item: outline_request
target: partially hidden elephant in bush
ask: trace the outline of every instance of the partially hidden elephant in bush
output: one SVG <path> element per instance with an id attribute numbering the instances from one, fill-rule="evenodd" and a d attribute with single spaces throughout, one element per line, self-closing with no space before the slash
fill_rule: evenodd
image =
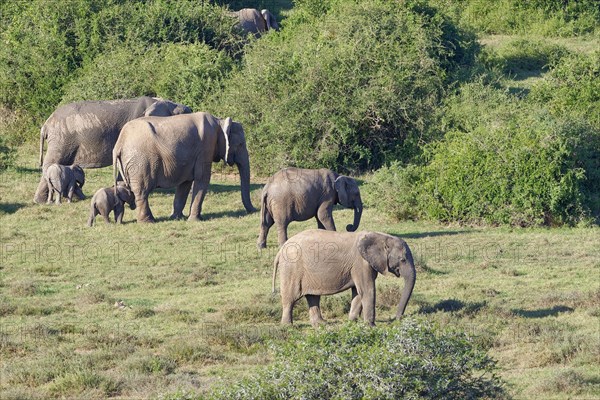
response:
<path id="1" fill-rule="evenodd" d="M 187 106 L 159 98 L 147 97 L 109 101 L 87 101 L 71 103 L 58 107 L 46 121 L 40 130 L 40 149 L 39 158 L 43 173 L 49 164 L 55 163 L 65 165 L 76 164 L 84 168 L 98 168 L 111 165 L 112 159 L 112 150 L 122 127 L 129 121 L 144 116 L 169 116 L 187 113 L 191 113 L 191 109 Z M 47 188 L 45 180 L 41 179 L 34 197 L 34 202 L 39 203 L 44 201 L 47 194 Z M 43 153 L 44 141 L 48 143 L 45 158 Z"/>
<path id="2" fill-rule="evenodd" d="M 280 248 L 275 258 L 273 276 L 273 293 L 275 289 L 277 270 L 280 270 L 280 291 L 283 309 L 281 322 L 291 324 L 293 306 L 303 295 L 307 299 L 311 323 L 315 325 L 324 322 L 320 309 L 320 296 L 338 293 L 348 289 L 352 289 L 352 299 L 349 317 L 353 321 L 362 313 L 365 321 L 374 326 L 376 290 L 375 281 L 379 273 L 385 275 L 391 274 L 404 277 L 404 286 L 396 313 L 396 318 L 401 318 L 413 291 L 416 279 L 416 272 L 411 252 L 406 242 L 397 237 L 382 233 L 366 231 L 347 233 L 319 230 L 306 230 L 292 237 Z"/>
<path id="3" fill-rule="evenodd" d="M 334 205 L 338 204 L 354 210 L 354 223 L 346 226 L 347 231 L 355 231 L 359 226 L 363 208 L 360 191 L 355 180 L 347 176 L 340 175 L 328 169 L 315 170 L 311 169 L 287 168 L 276 172 L 268 181 L 262 190 L 261 203 L 260 231 L 257 244 L 258 248 L 265 248 L 269 229 L 273 224 L 277 224 L 279 246 L 287 241 L 287 227 L 291 221 L 304 221 L 314 217 L 316 218 L 319 229 L 336 230 L 332 214 Z"/>
<path id="4" fill-rule="evenodd" d="M 278 31 L 279 27 L 275 17 L 268 9 L 259 10 L 252 8 L 245 8 L 238 11 L 234 11 L 229 14 L 232 16 L 238 18 L 239 24 L 243 31 L 253 34 L 257 36 L 269 30 L 274 30 Z"/>
<path id="5" fill-rule="evenodd" d="M 102 215 L 106 223 L 110 223 L 109 215 L 113 211 L 116 224 L 121 224 L 123 219 L 125 208 L 124 206 L 126 202 L 132 211 L 136 208 L 135 199 L 133 194 L 123 182 L 118 182 L 117 185 L 109 188 L 102 188 L 97 191 L 92 198 L 90 205 L 90 214 L 88 220 L 88 226 L 93 226 L 94 220 L 98 214 Z"/>
<path id="6" fill-rule="evenodd" d="M 45 170 L 42 177 L 45 181 L 49 190 L 47 196 L 47 205 L 52 202 L 54 194 L 56 194 L 56 204 L 60 204 L 63 196 L 67 198 L 67 202 L 70 204 L 74 193 L 82 200 L 86 198 L 81 189 L 85 182 L 85 175 L 83 169 L 77 165 L 66 166 L 57 164 L 51 164 Z"/>
<path id="7" fill-rule="evenodd" d="M 148 195 L 156 188 L 176 188 L 171 218 L 178 219 L 183 217 L 183 210 L 191 187 L 192 197 L 188 220 L 200 220 L 202 204 L 210 181 L 212 163 L 222 160 L 229 165 L 237 165 L 240 174 L 242 202 L 247 212 L 255 211 L 250 199 L 250 170 L 249 157 L 242 125 L 228 118 L 220 119 L 208 113 L 199 112 L 191 114 L 180 115 L 167 118 L 145 117 L 131 121 L 124 126 L 113 150 L 113 165 L 115 177 L 119 171 L 134 194 L 138 211 L 137 222 L 155 222 L 148 204 Z"/>

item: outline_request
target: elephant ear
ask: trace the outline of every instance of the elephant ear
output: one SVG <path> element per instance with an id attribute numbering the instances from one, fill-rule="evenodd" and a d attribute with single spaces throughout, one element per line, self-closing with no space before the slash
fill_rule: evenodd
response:
<path id="1" fill-rule="evenodd" d="M 388 258 L 389 246 L 387 242 L 387 238 L 383 235 L 376 233 L 368 233 L 359 239 L 357 246 L 360 254 L 369 264 L 371 268 L 384 275 L 388 275 Z"/>
<path id="2" fill-rule="evenodd" d="M 277 31 L 279 30 L 279 27 L 275 18 L 272 13 L 268 10 L 267 9 L 263 9 L 262 11 L 261 9 L 261 14 L 266 22 L 267 30 L 271 30 L 273 29 Z"/>
<path id="3" fill-rule="evenodd" d="M 343 206 L 348 207 L 348 202 L 347 185 L 348 181 L 347 177 L 343 176 L 338 176 L 340 177 L 337 177 L 334 183 L 334 187 L 338 195 L 338 203 L 342 204 Z"/>
<path id="4" fill-rule="evenodd" d="M 224 134 L 225 144 L 225 148 L 224 163 L 228 163 L 230 155 L 230 137 L 232 122 L 232 118 L 228 117 L 223 121 L 221 126 Z"/>

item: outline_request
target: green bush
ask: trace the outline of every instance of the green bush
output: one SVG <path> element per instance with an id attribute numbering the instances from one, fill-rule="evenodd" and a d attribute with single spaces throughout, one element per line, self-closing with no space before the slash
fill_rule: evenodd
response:
<path id="1" fill-rule="evenodd" d="M 406 399 L 434 399 L 501 398 L 505 396 L 501 381 L 495 374 L 495 362 L 470 338 L 463 334 L 435 327 L 428 323 L 405 318 L 401 324 L 385 327 L 370 328 L 360 324 L 349 323 L 340 328 L 315 330 L 307 334 L 300 334 L 275 348 L 276 359 L 273 365 L 256 376 L 249 377 L 233 387 L 215 390 L 206 397 L 214 399 Z"/>
<path id="2" fill-rule="evenodd" d="M 167 0 L 152 0 L 141 2 L 114 0 L 99 2 L 95 0 L 65 0 L 57 7 L 55 1 L 33 0 L 15 5 L 2 5 L 2 12 L 6 11 L 8 17 L 3 15 L 1 20 L 8 22 L 0 34 L 0 41 L 4 44 L 0 48 L 0 104 L 15 110 L 24 110 L 34 117 L 39 127 L 63 98 L 67 84 L 81 75 L 80 68 L 85 67 L 88 74 L 92 68 L 100 63 L 122 67 L 129 72 L 144 61 L 127 56 L 124 49 L 135 49 L 135 56 L 143 56 L 144 50 L 170 43 L 189 45 L 176 50 L 165 50 L 164 59 L 173 61 L 171 56 L 176 52 L 181 56 L 199 56 L 203 66 L 209 52 L 192 45 L 205 43 L 213 49 L 227 51 L 232 56 L 240 52 L 242 38 L 234 27 L 234 21 L 225 15 L 222 8 L 206 1 L 184 0 L 175 2 Z M 119 91 L 128 96 L 145 95 L 145 86 L 138 87 L 141 79 L 129 74 L 128 78 L 138 79 L 131 87 L 125 87 Z M 198 65 L 192 59 L 178 69 L 186 77 L 196 72 Z M 88 82 L 99 88 L 104 82 Z M 130 60 L 134 66 L 125 66 L 125 60 Z M 213 67 L 206 75 L 215 76 Z M 165 83 L 164 91 L 173 90 Z M 110 57 L 118 57 L 117 61 L 110 61 Z M 116 75 L 121 71 L 117 70 L 112 73 Z M 67 97 L 74 97 L 71 92 Z M 224 66 L 218 63 L 216 67 Z"/>
<path id="3" fill-rule="evenodd" d="M 230 115 L 244 124 L 255 171 L 267 174 L 282 166 L 327 167 L 342 170 L 364 169 L 381 165 L 385 160 L 398 158 L 409 159 L 419 152 L 419 144 L 427 139 L 430 118 L 439 101 L 450 74 L 461 65 L 472 61 L 475 49 L 471 36 L 456 30 L 449 20 L 436 10 L 423 6 L 421 2 L 410 1 L 399 7 L 395 4 L 372 0 L 364 2 L 339 2 L 322 18 L 305 17 L 301 23 L 292 15 L 284 32 L 265 36 L 251 46 L 246 53 L 243 68 L 230 79 L 224 92 L 209 106 L 216 115 Z"/>
<path id="4" fill-rule="evenodd" d="M 444 5 L 466 25 L 486 34 L 534 34 L 549 37 L 563 37 L 597 33 L 599 31 L 600 11 L 596 0 L 531 0 L 527 1 L 517 0 L 500 0 L 496 1 L 480 0 L 453 1 L 445 0 L 433 0 L 434 3 Z"/>
<path id="5" fill-rule="evenodd" d="M 584 120 L 576 118 L 560 118 L 550 115 L 545 108 L 518 99 L 501 90 L 478 83 L 472 83 L 462 87 L 460 93 L 448 99 L 441 130 L 446 132 L 444 139 L 428 145 L 426 151 L 427 163 L 419 167 L 402 168 L 396 164 L 377 172 L 365 187 L 366 197 L 378 208 L 398 218 L 424 217 L 435 220 L 526 226 L 536 225 L 574 224 L 600 215 L 599 198 L 600 193 L 599 158 L 600 131 Z M 401 204 L 394 204 L 394 195 Z"/>
<path id="6" fill-rule="evenodd" d="M 140 46 L 120 46 L 111 51 L 102 53 L 78 72 L 78 77 L 66 86 L 63 103 L 89 99 L 104 99 L 127 98 L 143 95 L 159 96 L 183 103 L 195 109 L 199 109 L 201 103 L 209 93 L 220 90 L 224 79 L 233 67 L 233 61 L 226 53 L 215 50 L 202 43 L 192 44 L 177 44 L 169 43 L 161 46 L 144 47 Z"/>
<path id="7" fill-rule="evenodd" d="M 560 60 L 540 81 L 533 85 L 529 96 L 532 101 L 548 108 L 553 115 L 564 117 L 575 117 L 587 120 L 598 129 L 600 129 L 600 50 L 590 54 L 574 54 Z"/>

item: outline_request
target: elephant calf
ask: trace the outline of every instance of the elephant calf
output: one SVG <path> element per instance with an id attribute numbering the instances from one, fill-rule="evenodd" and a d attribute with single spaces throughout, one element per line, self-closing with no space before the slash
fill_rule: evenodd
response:
<path id="1" fill-rule="evenodd" d="M 304 221 L 314 217 L 316 218 L 319 229 L 336 230 L 332 214 L 334 204 L 340 204 L 348 208 L 354 209 L 354 222 L 345 228 L 351 232 L 358 228 L 362 213 L 363 206 L 358 186 L 355 180 L 349 177 L 340 175 L 328 169 L 313 170 L 309 169 L 287 168 L 274 174 L 263 188 L 261 200 L 261 219 L 260 232 L 257 243 L 258 248 L 265 248 L 268 232 L 271 226 L 277 224 L 279 246 L 287 241 L 287 227 L 291 221 Z"/>
<path id="2" fill-rule="evenodd" d="M 55 203 L 60 204 L 63 196 L 66 196 L 69 203 L 72 201 L 73 194 L 75 194 L 82 200 L 86 198 L 81 189 L 85 182 L 85 175 L 83 169 L 77 165 L 66 166 L 57 164 L 50 164 L 44 172 L 43 175 L 49 189 L 48 193 L 47 202 L 49 205 L 53 199 L 54 191 L 57 195 Z"/>
<path id="3" fill-rule="evenodd" d="M 400 318 L 403 314 L 414 287 L 416 279 L 416 272 L 411 252 L 408 246 L 402 239 L 383 233 L 365 231 L 361 232 L 347 233 L 318 230 L 307 230 L 292 237 L 280 249 L 275 258 L 273 276 L 273 291 L 274 293 L 277 270 L 280 269 L 280 287 L 283 310 L 281 322 L 291 324 L 293 306 L 303 295 L 307 299 L 311 323 L 315 325 L 324 322 L 320 309 L 320 296 L 338 293 L 348 289 L 352 289 L 352 299 L 349 317 L 353 321 L 362 313 L 365 321 L 373 326 L 375 319 L 376 280 L 378 273 L 385 275 L 391 273 L 396 276 L 404 278 L 404 286 L 395 318 Z"/>
<path id="4" fill-rule="evenodd" d="M 113 211 L 116 224 L 117 223 L 121 225 L 125 209 L 124 204 L 127 203 L 132 211 L 136 208 L 135 197 L 129 188 L 122 182 L 118 182 L 116 187 L 104 188 L 98 190 L 92 198 L 90 206 L 90 213 L 87 225 L 92 226 L 94 222 L 95 218 L 98 214 L 102 215 L 106 223 L 110 223 L 109 216 L 110 212 Z"/>

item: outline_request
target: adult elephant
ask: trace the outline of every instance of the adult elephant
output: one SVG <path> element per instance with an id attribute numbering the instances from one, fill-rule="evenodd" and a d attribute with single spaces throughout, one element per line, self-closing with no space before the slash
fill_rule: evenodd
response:
<path id="1" fill-rule="evenodd" d="M 239 25 L 245 32 L 253 34 L 257 36 L 269 30 L 274 30 L 278 31 L 279 27 L 275 17 L 268 9 L 259 10 L 252 8 L 245 8 L 238 11 L 231 12 L 230 15 L 235 17 L 239 20 Z"/>
<path id="2" fill-rule="evenodd" d="M 138 222 L 155 222 L 148 203 L 148 195 L 156 188 L 176 188 L 171 218 L 178 219 L 183 217 L 183 210 L 191 187 L 192 197 L 188 220 L 200 220 L 202 204 L 210 181 L 212 163 L 222 160 L 229 165 L 237 165 L 240 174 L 242 202 L 247 212 L 255 211 L 250 199 L 250 172 L 249 157 L 242 125 L 229 118 L 220 119 L 203 111 L 191 114 L 180 115 L 167 118 L 153 117 L 145 117 L 128 122 L 123 128 L 113 150 L 113 167 L 116 182 L 117 171 L 121 174 L 135 196 L 138 213 L 137 218 Z"/>
<path id="3" fill-rule="evenodd" d="M 274 260 L 273 283 L 273 293 L 278 269 L 280 270 L 280 285 L 283 310 L 281 323 L 292 324 L 292 307 L 302 296 L 307 298 L 311 323 L 315 325 L 324 322 L 320 309 L 320 296 L 333 294 L 352 289 L 352 299 L 349 317 L 354 321 L 362 312 L 364 321 L 374 326 L 375 318 L 376 286 L 375 281 L 379 274 L 400 276 L 404 277 L 404 287 L 401 294 L 395 318 L 402 317 L 414 288 L 416 280 L 416 271 L 411 251 L 406 242 L 399 238 L 384 233 L 367 231 L 346 233 L 318 230 L 306 230 L 292 237 L 281 247 Z"/>
<path id="4" fill-rule="evenodd" d="M 112 165 L 112 150 L 122 128 L 128 121 L 144 116 L 167 116 L 191 113 L 190 107 L 163 99 L 144 96 L 139 98 L 109 101 L 86 101 L 67 104 L 56 109 L 43 125 L 40 132 L 40 147 L 39 160 L 43 172 L 51 164 L 69 165 L 76 164 L 84 168 L 97 168 Z M 42 203 L 47 197 L 47 185 L 45 180 L 41 179 L 34 197 L 35 203 Z M 48 141 L 46 156 L 43 155 L 44 141 Z"/>
<path id="5" fill-rule="evenodd" d="M 277 224 L 278 240 L 280 246 L 287 241 L 287 227 L 291 221 L 304 221 L 312 218 L 316 218 L 318 228 L 335 231 L 336 229 L 332 214 L 334 206 L 338 204 L 354 210 L 353 224 L 346 225 L 346 230 L 351 232 L 357 230 L 360 223 L 363 207 L 359 188 L 355 180 L 347 176 L 341 175 L 328 169 L 310 169 L 286 168 L 274 174 L 268 181 L 262 190 L 261 203 L 260 231 L 257 243 L 258 248 L 265 248 L 269 230 L 273 224 Z"/>

